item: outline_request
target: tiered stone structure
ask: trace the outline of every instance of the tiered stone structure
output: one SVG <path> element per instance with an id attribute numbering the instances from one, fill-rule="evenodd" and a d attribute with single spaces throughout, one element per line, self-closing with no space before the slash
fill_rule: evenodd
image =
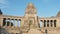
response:
<path id="1" fill-rule="evenodd" d="M 36 9 L 32 3 L 29 3 L 26 9 L 25 15 L 23 16 L 15 16 L 3 15 L 1 9 L 0 12 L 0 28 L 3 28 L 7 30 L 5 31 L 9 33 L 6 34 L 60 34 L 60 12 L 56 15 L 58 16 L 47 18 L 42 18 L 37 16 L 36 13 L 37 15 L 37 10 Z M 0 34 L 4 34 L 2 33 L 0 32 Z M 5 32 L 4 31 L 4 33 L 5 33 Z"/>

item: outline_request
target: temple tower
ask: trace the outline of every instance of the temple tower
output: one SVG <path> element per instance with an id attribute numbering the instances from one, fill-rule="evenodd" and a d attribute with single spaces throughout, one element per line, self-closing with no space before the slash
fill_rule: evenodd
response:
<path id="1" fill-rule="evenodd" d="M 36 9 L 32 3 L 29 3 L 26 9 L 25 15 L 28 15 L 26 14 L 31 15 L 35 15 L 36 17 L 36 12 L 37 14 Z"/>
<path id="2" fill-rule="evenodd" d="M 28 25 L 31 27 L 35 26 L 33 27 L 38 27 L 37 18 L 36 13 L 37 15 L 37 13 L 36 9 L 32 3 L 29 3 L 26 9 L 25 16 L 28 22 Z"/>

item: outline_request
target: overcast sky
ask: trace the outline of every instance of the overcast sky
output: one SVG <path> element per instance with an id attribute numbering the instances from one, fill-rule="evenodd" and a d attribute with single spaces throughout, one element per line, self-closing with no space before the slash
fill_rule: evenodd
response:
<path id="1" fill-rule="evenodd" d="M 0 8 L 2 11 L 4 15 L 8 15 L 19 16 L 24 16 L 25 12 L 25 9 L 30 2 L 32 2 L 36 8 L 37 10 L 37 16 L 43 17 L 47 17 L 54 16 L 60 11 L 60 0 L 0 0 Z"/>

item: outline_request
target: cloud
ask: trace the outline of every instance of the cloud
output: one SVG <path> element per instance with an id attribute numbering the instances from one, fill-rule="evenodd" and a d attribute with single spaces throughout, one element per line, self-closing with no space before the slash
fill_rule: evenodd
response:
<path id="1" fill-rule="evenodd" d="M 6 0 L 0 0 L 0 10 L 2 8 L 6 8 L 8 5 L 8 1 Z"/>
<path id="2" fill-rule="evenodd" d="M 6 5 L 8 1 L 6 0 L 0 0 L 0 4 L 2 4 Z"/>

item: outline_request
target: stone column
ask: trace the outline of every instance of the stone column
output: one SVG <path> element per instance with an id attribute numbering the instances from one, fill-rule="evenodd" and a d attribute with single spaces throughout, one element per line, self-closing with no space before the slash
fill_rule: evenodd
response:
<path id="1" fill-rule="evenodd" d="M 19 20 L 19 19 L 17 19 L 17 27 L 19 27 L 19 23 L 20 25 Z"/>
<path id="2" fill-rule="evenodd" d="M 53 20 L 50 21 L 50 26 L 53 27 Z"/>
<path id="3" fill-rule="evenodd" d="M 9 26 L 11 26 L 11 19 L 8 21 L 10 22 Z"/>
<path id="4" fill-rule="evenodd" d="M 21 22 L 20 18 L 19 21 L 20 24 L 19 25 L 20 28 Z"/>
<path id="5" fill-rule="evenodd" d="M 15 27 L 15 19 L 11 19 L 13 22 L 13 27 Z"/>
<path id="6" fill-rule="evenodd" d="M 24 24 L 24 20 L 22 18 L 21 20 L 21 26 L 25 25 Z"/>
<path id="7" fill-rule="evenodd" d="M 44 23 L 45 21 L 43 19 L 43 26 L 44 28 Z"/>
<path id="8" fill-rule="evenodd" d="M 38 24 L 39 22 L 39 27 L 41 27 L 40 24 L 41 21 L 39 19 Z"/>
<path id="9" fill-rule="evenodd" d="M 50 24 L 51 26 L 50 22 L 51 23 L 49 19 L 49 27 L 51 27 Z"/>
<path id="10" fill-rule="evenodd" d="M 46 26 L 47 28 L 47 23 L 48 23 L 46 19 Z"/>
<path id="11" fill-rule="evenodd" d="M 8 18 L 6 18 L 5 22 L 6 21 L 5 27 L 6 25 L 7 27 L 7 22 Z"/>
<path id="12" fill-rule="evenodd" d="M 14 20 L 16 20 L 15 24 L 16 22 L 16 26 L 17 28 L 17 23 L 18 23 L 17 19 Z"/>
<path id="13" fill-rule="evenodd" d="M 1 17 L 0 20 L 0 26 L 2 26 L 1 21 Z"/>
<path id="14" fill-rule="evenodd" d="M 19 19 L 17 19 L 17 27 L 19 27 Z"/>
<path id="15" fill-rule="evenodd" d="M 14 25 L 15 28 L 15 19 L 13 19 Z"/>
<path id="16" fill-rule="evenodd" d="M 34 21 L 36 25 L 34 26 L 37 28 L 39 28 L 38 23 L 38 17 L 35 16 L 35 17 Z"/>
<path id="17" fill-rule="evenodd" d="M 53 23 L 53 28 L 54 26 L 54 19 L 52 25 Z"/>
<path id="18" fill-rule="evenodd" d="M 0 26 L 3 26 L 3 18 L 0 17 Z"/>
<path id="19" fill-rule="evenodd" d="M 44 28 L 44 20 L 41 21 L 43 22 L 42 25 Z"/>

